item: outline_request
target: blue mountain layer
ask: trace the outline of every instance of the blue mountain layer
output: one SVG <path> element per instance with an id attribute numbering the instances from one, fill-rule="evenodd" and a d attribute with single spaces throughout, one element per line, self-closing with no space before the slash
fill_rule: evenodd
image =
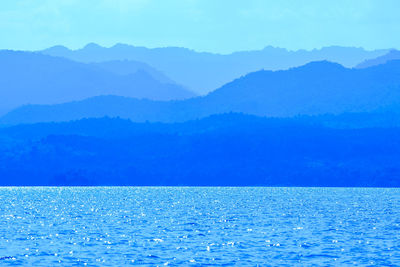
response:
<path id="1" fill-rule="evenodd" d="M 378 65 L 385 64 L 390 61 L 395 60 L 400 60 L 400 51 L 396 50 L 392 50 L 385 54 L 376 58 L 366 60 L 356 66 L 356 68 L 366 68 Z"/>
<path id="2" fill-rule="evenodd" d="M 216 114 L 235 112 L 272 117 L 291 117 L 305 115 L 311 115 L 318 116 L 328 114 L 386 112 L 398 114 L 400 105 L 400 61 L 391 61 L 386 64 L 363 69 L 348 69 L 338 64 L 323 61 L 310 63 L 303 66 L 283 71 L 260 71 L 252 73 L 231 82 L 203 97 L 199 97 L 178 101 L 153 101 L 111 96 L 104 96 L 87 99 L 82 101 L 66 103 L 58 105 L 27 105 L 14 110 L 0 118 L 0 123 L 5 124 L 33 123 L 40 122 L 65 121 L 104 116 L 125 118 L 140 122 L 150 121 L 155 122 L 179 122 L 201 118 Z"/>
<path id="3" fill-rule="evenodd" d="M 309 51 L 305 50 L 291 51 L 285 49 L 268 46 L 261 50 L 257 51 L 242 51 L 226 55 L 198 52 L 186 48 L 170 47 L 149 49 L 145 47 L 139 47 L 123 44 L 117 44 L 113 47 L 107 48 L 91 43 L 81 49 L 73 50 L 60 46 L 53 47 L 40 52 L 45 54 L 68 58 L 74 60 L 88 63 L 115 60 L 132 60 L 144 62 L 161 71 L 175 81 L 191 89 L 200 94 L 205 94 L 220 87 L 236 78 L 252 72 L 264 69 L 271 70 L 280 70 L 303 65 L 310 62 L 325 60 L 339 63 L 347 67 L 352 67 L 365 60 L 375 58 L 385 54 L 390 50 L 385 50 L 367 51 L 361 48 L 332 46 Z"/>
<path id="4" fill-rule="evenodd" d="M 400 186 L 400 128 L 333 129 L 300 119 L 270 119 L 238 114 L 226 114 L 188 122 L 171 124 L 155 123 L 133 123 L 127 120 L 106 118 L 81 120 L 72 122 L 22 125 L 0 129 L 0 185 L 150 185 L 223 186 L 364 186 L 385 187 Z"/>
<path id="5" fill-rule="evenodd" d="M 143 98 L 158 100 L 184 99 L 195 96 L 195 94 L 169 80 L 160 73 L 143 63 L 135 62 L 106 62 L 95 64 L 84 64 L 61 58 L 43 55 L 38 53 L 7 51 L 2 50 L 0 54 L 0 111 L 17 107 L 26 104 L 53 104 L 82 99 L 106 94 L 110 94 L 128 97 Z"/>

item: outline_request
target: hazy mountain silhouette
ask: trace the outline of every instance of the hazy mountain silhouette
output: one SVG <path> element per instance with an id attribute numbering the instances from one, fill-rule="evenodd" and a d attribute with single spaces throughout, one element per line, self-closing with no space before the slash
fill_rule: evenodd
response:
<path id="1" fill-rule="evenodd" d="M 61 46 L 53 47 L 40 52 L 45 54 L 64 57 L 78 61 L 85 62 L 97 62 L 115 60 L 133 60 L 144 62 L 161 71 L 173 80 L 199 93 L 203 94 L 213 90 L 236 78 L 251 72 L 257 71 L 262 69 L 277 70 L 287 69 L 296 66 L 300 66 L 312 61 L 317 61 L 326 60 L 339 63 L 347 67 L 352 67 L 361 62 L 367 59 L 375 58 L 388 52 L 386 50 L 366 51 L 360 48 L 342 47 L 333 46 L 309 51 L 304 50 L 292 51 L 280 48 L 268 47 L 258 51 L 246 51 L 238 52 L 226 55 L 198 52 L 184 48 L 171 47 L 150 49 L 143 47 L 138 47 L 122 44 L 118 44 L 109 48 L 102 47 L 92 43 L 81 49 L 73 51 Z"/>
<path id="2" fill-rule="evenodd" d="M 10 124 L 74 120 L 89 117 L 101 117 L 105 116 L 127 118 L 140 122 L 147 121 L 176 122 L 205 117 L 210 115 L 231 112 L 237 112 L 262 116 L 283 117 L 291 117 L 301 115 L 314 115 L 350 113 L 381 112 L 399 112 L 400 102 L 400 61 L 391 61 L 386 64 L 364 69 L 347 69 L 338 64 L 324 61 L 310 63 L 300 67 L 284 71 L 261 71 L 249 74 L 230 83 L 205 96 L 179 101 L 154 101 L 133 99 L 113 96 L 106 96 L 91 98 L 83 101 L 53 105 L 28 105 L 14 110 L 1 118 L 0 122 L 4 124 Z"/>
<path id="3" fill-rule="evenodd" d="M 366 60 L 363 62 L 357 65 L 356 68 L 366 68 L 370 67 L 387 63 L 388 61 L 395 60 L 400 60 L 400 51 L 396 50 L 392 50 L 386 54 L 373 59 Z"/>
<path id="4" fill-rule="evenodd" d="M 167 185 L 286 186 L 400 186 L 400 168 L 398 164 L 400 157 L 400 128 L 376 129 L 332 129 L 288 119 L 269 119 L 237 114 L 226 114 L 178 124 L 136 123 L 119 119 L 91 119 L 72 122 L 26 125 L 0 129 L 0 185 Z"/>
<path id="5" fill-rule="evenodd" d="M 121 73 L 127 75 L 117 75 L 119 65 L 127 65 L 133 66 L 133 62 L 111 62 L 99 64 L 86 64 L 73 61 L 63 58 L 49 56 L 36 53 L 8 51 L 2 50 L 0 54 L 0 96 L 0 109 L 14 108 L 24 104 L 53 104 L 82 99 L 94 96 L 109 94 L 131 97 L 161 100 L 180 99 L 192 97 L 193 93 L 176 84 L 162 82 L 154 78 L 156 72 L 148 73 L 144 70 L 136 71 L 140 68 L 133 69 L 131 73 Z"/>
<path id="6" fill-rule="evenodd" d="M 120 75 L 125 75 L 134 74 L 138 72 L 145 72 L 150 75 L 156 80 L 162 83 L 175 84 L 175 82 L 169 78 L 164 74 L 145 63 L 137 61 L 127 60 L 115 60 L 111 61 L 107 61 L 95 63 L 90 63 L 90 65 L 98 67 L 110 72 Z"/>

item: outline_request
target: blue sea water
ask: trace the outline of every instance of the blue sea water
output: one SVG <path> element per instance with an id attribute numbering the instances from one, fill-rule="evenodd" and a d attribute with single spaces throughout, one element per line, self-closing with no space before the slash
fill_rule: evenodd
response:
<path id="1" fill-rule="evenodd" d="M 35 187 L 13 188 L 0 188 L 0 265 L 57 266 L 85 266 L 164 265 L 238 265 L 242 266 L 269 265 L 400 265 L 400 189 L 346 188 L 205 188 L 171 187 L 71 187 L 57 188 Z"/>

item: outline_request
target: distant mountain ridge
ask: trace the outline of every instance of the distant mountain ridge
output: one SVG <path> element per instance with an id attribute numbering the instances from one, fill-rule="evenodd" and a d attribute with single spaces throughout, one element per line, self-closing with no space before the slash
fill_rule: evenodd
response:
<path id="1" fill-rule="evenodd" d="M 138 72 L 144 72 L 151 75 L 154 79 L 162 83 L 171 84 L 177 84 L 163 73 L 157 70 L 145 63 L 137 61 L 127 60 L 114 60 L 112 61 L 107 61 L 95 63 L 88 63 L 93 66 L 100 68 L 118 75 L 125 75 L 134 74 Z"/>
<path id="2" fill-rule="evenodd" d="M 62 46 L 53 47 L 39 52 L 45 54 L 63 57 L 86 63 L 116 60 L 133 60 L 143 62 L 161 71 L 173 80 L 201 94 L 206 94 L 243 75 L 264 69 L 269 70 L 282 70 L 302 65 L 314 61 L 326 60 L 339 63 L 347 67 L 352 67 L 365 60 L 377 57 L 386 54 L 388 50 L 367 51 L 361 48 L 341 47 L 335 46 L 322 48 L 322 49 L 290 51 L 282 48 L 268 47 L 258 51 L 243 51 L 225 55 L 194 51 L 186 48 L 171 47 L 150 49 L 143 47 L 137 47 L 124 44 L 117 44 L 109 48 L 102 47 L 96 44 L 92 43 L 79 50 L 71 50 Z"/>
<path id="3" fill-rule="evenodd" d="M 388 112 L 398 112 L 400 108 L 400 61 L 391 61 L 386 64 L 364 69 L 349 69 L 337 64 L 324 61 L 310 63 L 303 66 L 284 71 L 260 71 L 249 74 L 223 86 L 206 96 L 176 101 L 158 101 L 142 100 L 112 96 L 104 96 L 87 99 L 83 101 L 74 102 L 57 105 L 28 105 L 17 109 L 0 118 L 0 123 L 7 124 L 65 121 L 104 116 L 127 118 L 137 122 L 151 121 L 156 122 L 179 122 L 201 118 L 216 114 L 236 112 L 260 116 L 279 117 L 291 117 L 303 115 L 315 115 L 353 113 Z"/>
<path id="4" fill-rule="evenodd" d="M 195 96 L 195 94 L 169 80 L 160 73 L 143 63 L 125 62 L 107 62 L 96 64 L 86 64 L 58 57 L 49 56 L 37 53 L 3 50 L 0 54 L 0 109 L 5 110 L 27 104 L 53 104 L 84 99 L 90 97 L 110 94 L 129 97 L 163 100 L 182 99 Z M 128 68 L 132 71 L 125 73 L 118 73 L 118 68 L 121 64 L 126 72 Z"/>
<path id="5" fill-rule="evenodd" d="M 391 51 L 384 55 L 380 56 L 379 57 L 367 60 L 357 65 L 356 68 L 366 68 L 383 64 L 385 64 L 390 61 L 393 60 L 400 60 L 400 51 L 396 50 L 391 50 Z"/>

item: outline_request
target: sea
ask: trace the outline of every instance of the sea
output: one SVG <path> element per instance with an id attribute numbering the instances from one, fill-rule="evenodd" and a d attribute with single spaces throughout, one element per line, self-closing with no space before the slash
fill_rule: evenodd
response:
<path id="1" fill-rule="evenodd" d="M 400 265 L 400 189 L 380 188 L 332 188 L 240 187 L 1 187 L 0 192 L 0 266 L 127 266 L 131 265 L 148 266 L 220 266 L 383 266 Z"/>

